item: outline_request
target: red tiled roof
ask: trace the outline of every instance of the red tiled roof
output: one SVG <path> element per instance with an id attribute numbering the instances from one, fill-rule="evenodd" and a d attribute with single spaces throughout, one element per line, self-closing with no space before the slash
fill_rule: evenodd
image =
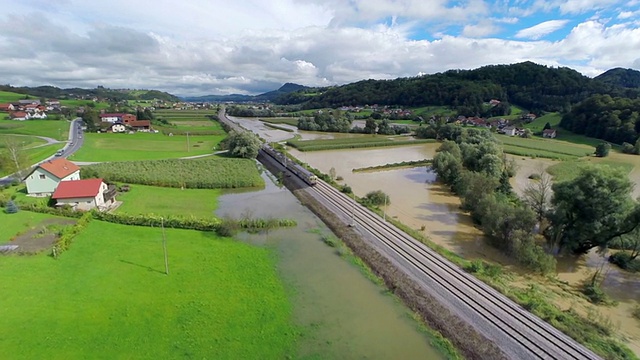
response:
<path id="1" fill-rule="evenodd" d="M 102 179 L 84 179 L 86 180 L 64 181 L 60 182 L 52 196 L 52 199 L 77 198 L 83 198 L 94 197 L 99 194 L 100 187 L 103 182 Z"/>
<path id="2" fill-rule="evenodd" d="M 128 115 L 124 113 L 103 113 L 105 114 L 100 114 L 100 116 L 101 118 L 106 117 L 122 117 L 124 115 Z"/>
<path id="3" fill-rule="evenodd" d="M 149 127 L 150 125 L 150 121 L 148 120 L 137 120 L 135 121 L 130 121 L 126 124 L 133 127 Z"/>
<path id="4" fill-rule="evenodd" d="M 27 113 L 25 112 L 14 112 L 10 114 L 10 117 L 15 118 L 22 118 L 27 116 Z"/>
<path id="5" fill-rule="evenodd" d="M 57 177 L 61 179 L 71 174 L 80 169 L 79 167 L 71 162 L 64 158 L 60 158 L 52 160 L 43 163 L 38 166 L 42 168 Z"/>

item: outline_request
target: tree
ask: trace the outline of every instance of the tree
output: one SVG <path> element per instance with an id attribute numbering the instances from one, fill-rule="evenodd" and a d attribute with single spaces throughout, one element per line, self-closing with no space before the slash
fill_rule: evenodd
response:
<path id="1" fill-rule="evenodd" d="M 374 134 L 376 133 L 377 125 L 375 120 L 370 118 L 366 120 L 366 121 L 364 129 L 364 132 L 370 134 Z"/>
<path id="2" fill-rule="evenodd" d="M 4 141 L 4 146 L 3 155 L 0 156 L 0 167 L 9 172 L 10 173 L 16 173 L 18 177 L 22 177 L 22 173 L 28 166 L 26 153 L 23 151 L 21 142 L 14 137 L 6 137 Z"/>
<path id="3" fill-rule="evenodd" d="M 552 128 L 551 124 L 549 123 L 551 122 L 548 122 L 544 125 L 543 130 L 547 130 Z"/>
<path id="4" fill-rule="evenodd" d="M 525 130 L 524 128 L 524 132 L 522 136 L 524 138 L 532 138 L 533 134 L 533 133 L 530 129 L 526 128 Z"/>
<path id="5" fill-rule="evenodd" d="M 447 184 L 452 185 L 456 182 L 460 175 L 462 171 L 462 164 L 460 159 L 455 157 L 453 153 L 445 151 L 436 154 L 434 158 L 432 163 L 432 167 L 435 171 L 439 179 L 443 182 Z"/>
<path id="6" fill-rule="evenodd" d="M 329 171 L 329 175 L 331 179 L 331 180 L 335 180 L 336 176 L 336 169 L 333 167 L 331 167 Z"/>
<path id="7" fill-rule="evenodd" d="M 366 194 L 365 197 L 365 201 L 367 204 L 375 206 L 388 205 L 390 204 L 390 201 L 389 196 L 380 190 L 375 190 L 377 191 L 372 191 Z"/>
<path id="8" fill-rule="evenodd" d="M 550 216 L 551 225 L 545 233 L 550 242 L 564 250 L 570 251 L 576 254 L 582 254 L 595 247 L 607 247 L 610 241 L 618 237 L 629 233 L 637 227 L 640 216 L 640 207 L 631 199 L 632 184 L 626 175 L 620 171 L 606 167 L 602 168 L 587 167 L 581 170 L 580 174 L 573 180 L 557 183 L 552 186 L 554 195 L 551 202 L 554 208 Z"/>
<path id="9" fill-rule="evenodd" d="M 552 178 L 542 169 L 541 169 L 537 180 L 531 181 L 524 190 L 523 194 L 525 202 L 529 205 L 536 214 L 539 222 L 544 219 L 548 211 L 552 193 Z"/>
<path id="10" fill-rule="evenodd" d="M 239 132 L 231 131 L 231 132 L 226 142 L 229 150 L 232 155 L 236 157 L 249 158 L 255 159 L 257 156 L 262 144 L 260 140 L 251 132 L 247 131 Z"/>
<path id="11" fill-rule="evenodd" d="M 596 146 L 595 155 L 598 157 L 607 157 L 610 151 L 611 147 L 611 145 L 609 143 L 603 142 L 601 143 L 600 143 Z"/>
<path id="12" fill-rule="evenodd" d="M 6 205 L 5 212 L 8 214 L 13 214 L 18 212 L 18 207 L 13 200 L 9 200 Z"/>

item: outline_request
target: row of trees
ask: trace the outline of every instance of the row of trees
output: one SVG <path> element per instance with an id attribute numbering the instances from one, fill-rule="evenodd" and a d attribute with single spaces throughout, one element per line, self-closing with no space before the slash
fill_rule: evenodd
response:
<path id="1" fill-rule="evenodd" d="M 461 197 L 462 208 L 470 213 L 474 221 L 480 225 L 493 246 L 514 257 L 520 262 L 531 269 L 545 273 L 555 270 L 555 260 L 537 243 L 535 234 L 536 214 L 527 204 L 521 201 L 513 194 L 508 178 L 515 174 L 515 164 L 507 160 L 497 142 L 489 131 L 482 129 L 457 127 L 457 131 L 447 132 L 447 137 L 433 160 L 433 167 L 440 180 L 450 185 L 452 190 Z"/>
<path id="2" fill-rule="evenodd" d="M 452 190 L 460 196 L 463 209 L 469 211 L 474 221 L 482 226 L 484 232 L 495 246 L 516 257 L 519 261 L 532 268 L 544 272 L 553 270 L 555 262 L 536 241 L 537 235 L 534 229 L 539 228 L 548 248 L 567 253 L 582 254 L 594 248 L 606 248 L 623 244 L 625 248 L 636 249 L 630 256 L 625 256 L 625 263 L 633 261 L 640 255 L 640 204 L 631 197 L 633 186 L 627 176 L 618 170 L 605 167 L 584 167 L 574 180 L 552 184 L 550 177 L 541 171 L 536 180 L 525 190 L 523 200 L 513 194 L 507 178 L 515 172 L 515 165 L 507 161 L 492 135 L 488 131 L 474 128 L 443 126 L 436 130 L 445 139 L 433 161 L 433 167 L 441 181 L 451 186 Z"/>

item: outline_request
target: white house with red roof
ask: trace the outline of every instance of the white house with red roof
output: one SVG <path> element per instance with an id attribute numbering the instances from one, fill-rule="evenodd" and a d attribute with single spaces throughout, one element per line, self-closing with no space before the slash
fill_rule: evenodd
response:
<path id="1" fill-rule="evenodd" d="M 109 208 L 115 203 L 115 197 L 116 193 L 115 188 L 111 189 L 104 183 L 102 179 L 86 179 L 75 181 L 64 181 L 59 184 L 52 196 L 52 200 L 56 200 L 56 206 L 70 205 L 75 210 L 90 210 L 96 208 L 101 210 Z"/>
<path id="2" fill-rule="evenodd" d="M 64 158 L 58 158 L 56 159 L 47 161 L 40 164 L 30 173 L 25 177 L 24 181 L 27 187 L 27 192 L 29 196 L 49 196 L 55 191 L 59 183 L 65 181 L 80 180 L 80 167 L 76 165 Z"/>

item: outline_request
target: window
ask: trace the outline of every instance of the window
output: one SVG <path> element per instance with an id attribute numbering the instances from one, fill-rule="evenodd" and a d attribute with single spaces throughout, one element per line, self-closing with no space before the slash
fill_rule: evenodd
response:
<path id="1" fill-rule="evenodd" d="M 39 179 L 44 179 L 47 177 L 43 174 L 40 174 L 39 177 Z"/>

